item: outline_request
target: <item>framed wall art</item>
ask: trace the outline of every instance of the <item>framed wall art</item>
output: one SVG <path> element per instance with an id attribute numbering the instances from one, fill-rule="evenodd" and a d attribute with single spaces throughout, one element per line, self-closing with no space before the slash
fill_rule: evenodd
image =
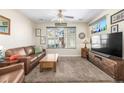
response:
<path id="1" fill-rule="evenodd" d="M 116 13 L 111 16 L 111 24 L 118 23 L 116 22 L 124 21 L 124 9 L 122 10 L 120 10 L 120 11 Z"/>
<path id="2" fill-rule="evenodd" d="M 84 39 L 85 38 L 85 34 L 86 33 L 83 32 L 79 33 L 79 37 L 80 39 Z"/>
<path id="3" fill-rule="evenodd" d="M 40 44 L 46 44 L 46 37 L 45 36 L 41 36 L 40 39 Z"/>
<path id="4" fill-rule="evenodd" d="M 118 23 L 117 25 L 113 25 L 111 28 L 111 33 L 115 33 L 118 32 Z"/>
<path id="5" fill-rule="evenodd" d="M 10 19 L 0 15 L 0 34 L 9 35 L 10 35 Z"/>
<path id="6" fill-rule="evenodd" d="M 40 37 L 41 35 L 41 29 L 40 28 L 36 28 L 35 31 L 35 35 L 36 37 Z"/>
<path id="7" fill-rule="evenodd" d="M 93 28 L 91 28 L 91 32 L 92 34 L 95 33 L 105 31 L 107 30 L 107 27 L 106 16 L 104 16 L 102 17 L 91 24 L 89 25 Z"/>

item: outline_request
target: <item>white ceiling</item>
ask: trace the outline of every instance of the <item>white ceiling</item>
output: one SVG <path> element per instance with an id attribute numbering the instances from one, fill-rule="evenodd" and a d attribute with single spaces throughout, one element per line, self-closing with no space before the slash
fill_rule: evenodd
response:
<path id="1" fill-rule="evenodd" d="M 72 16 L 75 18 L 73 19 L 66 19 L 65 17 L 64 21 L 67 22 L 88 22 L 92 20 L 97 16 L 104 11 L 106 10 L 102 9 L 66 9 L 68 10 L 64 9 L 62 13 L 64 13 L 62 14 L 68 16 Z M 50 21 L 57 17 L 58 11 L 60 9 L 20 9 L 19 12 L 20 12 L 31 19 L 33 21 L 37 23 L 44 22 L 52 22 Z"/>

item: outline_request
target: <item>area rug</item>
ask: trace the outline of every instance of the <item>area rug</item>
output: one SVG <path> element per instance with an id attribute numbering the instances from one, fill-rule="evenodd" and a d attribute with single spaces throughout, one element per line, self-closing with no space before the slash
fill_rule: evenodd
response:
<path id="1" fill-rule="evenodd" d="M 40 68 L 39 65 L 32 70 L 25 78 L 25 82 L 28 83 L 74 83 L 78 82 L 76 83 L 87 82 L 115 82 L 115 80 L 101 70 L 91 63 L 85 59 L 84 59 L 80 57 L 59 57 L 59 62 L 58 60 L 57 67 L 56 72 L 55 72 L 52 70 L 51 69 L 43 71 L 44 72 L 40 72 Z"/>

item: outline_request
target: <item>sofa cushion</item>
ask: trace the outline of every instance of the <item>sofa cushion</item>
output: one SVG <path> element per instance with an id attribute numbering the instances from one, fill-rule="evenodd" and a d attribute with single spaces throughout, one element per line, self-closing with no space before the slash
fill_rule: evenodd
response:
<path id="1" fill-rule="evenodd" d="M 24 74 L 24 70 L 22 69 L 16 71 L 10 72 L 1 76 L 0 78 L 0 82 L 3 83 L 11 83 L 9 82 L 14 83 L 20 82 L 21 78 L 23 78 Z"/>
<path id="2" fill-rule="evenodd" d="M 9 57 L 9 59 L 10 61 L 17 60 L 19 59 L 20 55 L 16 54 Z"/>
<path id="3" fill-rule="evenodd" d="M 25 47 L 26 54 L 29 56 L 30 55 L 35 54 L 35 51 L 33 46 L 27 46 L 29 47 Z"/>
<path id="4" fill-rule="evenodd" d="M 37 57 L 33 57 L 30 61 L 32 62 L 36 61 Z"/>
<path id="5" fill-rule="evenodd" d="M 22 82 L 24 79 L 24 66 L 23 68 L 24 64 L 23 63 L 19 63 L 17 64 L 13 64 L 8 66 L 2 67 L 0 69 L 0 82 L 1 82 L 8 83 L 6 82 L 13 83 Z"/>
<path id="6" fill-rule="evenodd" d="M 40 53 L 43 51 L 42 47 L 35 46 L 35 54 Z"/>
<path id="7" fill-rule="evenodd" d="M 9 57 L 13 55 L 17 54 L 21 56 L 27 55 L 26 54 L 26 53 L 24 49 L 25 48 L 15 48 L 13 49 L 8 49 L 5 53 L 6 57 Z"/>
<path id="8" fill-rule="evenodd" d="M 26 55 L 24 48 L 16 48 L 18 49 L 13 49 L 14 54 L 17 54 L 22 56 Z"/>
<path id="9" fill-rule="evenodd" d="M 11 49 L 7 49 L 9 50 L 6 50 L 5 55 L 7 57 L 9 57 L 13 55 L 13 51 Z"/>
<path id="10" fill-rule="evenodd" d="M 38 56 L 37 58 L 37 54 L 33 54 L 35 55 L 31 55 L 27 57 L 28 59 L 31 63 L 35 61 L 36 59 L 37 61 Z"/>

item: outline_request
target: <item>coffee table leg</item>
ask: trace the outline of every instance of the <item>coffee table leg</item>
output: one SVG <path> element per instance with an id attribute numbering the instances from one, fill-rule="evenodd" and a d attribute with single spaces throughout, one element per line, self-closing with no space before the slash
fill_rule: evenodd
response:
<path id="1" fill-rule="evenodd" d="M 40 64 L 40 72 L 42 72 L 43 71 L 42 64 L 41 62 Z"/>
<path id="2" fill-rule="evenodd" d="M 56 72 L 56 63 L 54 63 L 54 72 Z"/>

